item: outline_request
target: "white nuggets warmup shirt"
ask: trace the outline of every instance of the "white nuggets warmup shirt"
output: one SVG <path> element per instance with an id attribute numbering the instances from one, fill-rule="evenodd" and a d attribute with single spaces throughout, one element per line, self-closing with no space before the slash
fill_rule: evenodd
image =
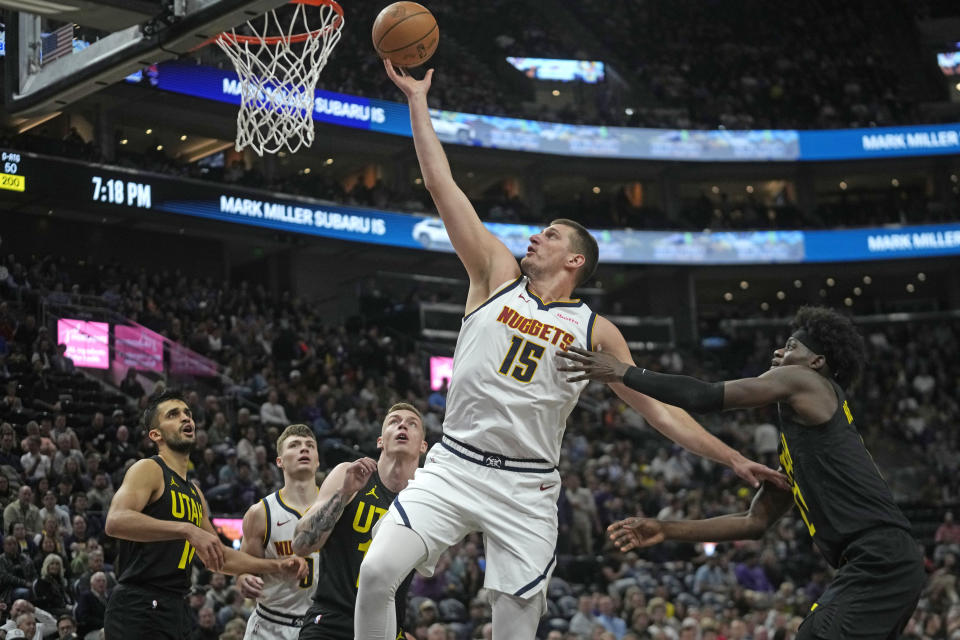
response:
<path id="1" fill-rule="evenodd" d="M 271 639 L 275 638 L 294 639 L 298 637 L 303 616 L 309 608 L 318 578 L 318 551 L 304 558 L 308 565 L 308 574 L 297 583 L 287 579 L 281 574 L 268 574 L 261 576 L 264 586 L 255 610 L 248 620 L 245 636 L 245 640 Z M 294 555 L 292 545 L 296 526 L 302 516 L 300 512 L 284 503 L 281 492 L 277 491 L 264 497 L 261 501 L 265 506 L 266 527 L 264 539 L 264 558 L 277 559 Z"/>
<path id="2" fill-rule="evenodd" d="M 485 588 L 528 598 L 543 592 L 553 568 L 557 534 L 557 501 L 560 489 L 558 464 L 565 423 L 587 382 L 568 383 L 565 374 L 557 370 L 556 353 L 572 345 L 592 349 L 596 315 L 578 299 L 546 304 L 529 290 L 527 277 L 523 276 L 500 287 L 486 302 L 464 318 L 455 351 L 453 371 L 448 393 L 442 441 L 430 449 L 424 466 L 394 502 L 388 515 L 392 521 L 413 529 L 423 538 L 429 554 L 417 570 L 430 576 L 440 554 L 472 531 L 483 532 L 486 561 Z"/>

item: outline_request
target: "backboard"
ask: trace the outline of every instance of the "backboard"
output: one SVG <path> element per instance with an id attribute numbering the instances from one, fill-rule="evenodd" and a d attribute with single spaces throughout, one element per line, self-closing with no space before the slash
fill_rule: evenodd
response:
<path id="1" fill-rule="evenodd" d="M 22 118 L 43 117 L 155 63 L 180 57 L 202 45 L 218 34 L 285 4 L 287 0 L 0 0 L 0 8 L 5 8 L 4 110 L 7 115 Z"/>

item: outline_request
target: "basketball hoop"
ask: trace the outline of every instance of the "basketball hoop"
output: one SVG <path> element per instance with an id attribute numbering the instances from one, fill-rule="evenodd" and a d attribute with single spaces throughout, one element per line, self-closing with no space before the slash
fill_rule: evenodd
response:
<path id="1" fill-rule="evenodd" d="M 335 0 L 292 0 L 288 5 L 265 13 L 262 20 L 248 21 L 242 30 L 248 32 L 238 34 L 236 29 L 221 34 L 214 40 L 233 62 L 240 80 L 241 103 L 237 118 L 236 151 L 250 146 L 259 156 L 285 149 L 292 153 L 304 146 L 310 146 L 314 139 L 313 116 L 316 84 L 331 52 L 339 41 L 344 20 L 342 8 Z"/>

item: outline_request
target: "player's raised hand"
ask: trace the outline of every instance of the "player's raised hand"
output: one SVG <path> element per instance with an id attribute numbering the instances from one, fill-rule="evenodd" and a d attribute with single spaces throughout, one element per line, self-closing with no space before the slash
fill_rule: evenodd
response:
<path id="1" fill-rule="evenodd" d="M 216 535 L 198 527 L 190 527 L 187 538 L 189 542 L 196 550 L 197 555 L 206 568 L 215 572 L 219 572 L 223 569 L 224 559 L 223 546 L 219 539 Z"/>
<path id="2" fill-rule="evenodd" d="M 425 96 L 429 91 L 432 81 L 433 69 L 429 69 L 422 80 L 418 80 L 409 75 L 404 69 L 395 67 L 390 60 L 384 58 L 383 61 L 388 77 L 396 84 L 409 100 L 415 96 L 421 94 Z"/>
<path id="3" fill-rule="evenodd" d="M 611 355 L 600 351 L 588 351 L 571 345 L 566 352 L 558 351 L 557 356 L 564 359 L 558 362 L 558 371 L 580 374 L 569 378 L 567 382 L 576 382 L 586 380 L 596 380 L 608 383 L 617 383 L 621 382 L 630 365 L 620 361 Z"/>
<path id="4" fill-rule="evenodd" d="M 346 469 L 343 484 L 340 491 L 344 495 L 350 495 L 360 490 L 367 482 L 371 476 L 377 469 L 377 462 L 368 456 L 357 460 L 350 464 Z"/>
<path id="5" fill-rule="evenodd" d="M 262 591 L 264 584 L 263 580 L 257 576 L 249 574 L 243 574 L 237 578 L 237 585 L 245 598 L 257 599 L 262 595 Z"/>
<path id="6" fill-rule="evenodd" d="M 787 491 L 791 491 L 791 486 L 787 477 L 783 474 L 757 462 L 742 457 L 731 464 L 731 469 L 742 479 L 748 483 L 754 488 L 759 488 L 762 482 L 769 482 L 781 489 Z"/>
<path id="7" fill-rule="evenodd" d="M 637 548 L 652 546 L 663 542 L 665 538 L 661 523 L 653 519 L 632 517 L 611 524 L 608 528 L 609 537 L 622 553 Z"/>
<path id="8" fill-rule="evenodd" d="M 281 572 L 285 578 L 300 581 L 306 576 L 309 570 L 308 564 L 304 558 L 299 556 L 290 556 L 279 560 Z"/>

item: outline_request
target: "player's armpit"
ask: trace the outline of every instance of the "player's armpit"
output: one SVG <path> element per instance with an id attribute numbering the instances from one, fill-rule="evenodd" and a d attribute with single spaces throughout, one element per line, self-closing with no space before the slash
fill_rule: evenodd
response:
<path id="1" fill-rule="evenodd" d="M 183 539 L 185 535 L 185 526 L 194 526 L 183 522 L 160 520 L 146 515 L 141 512 L 150 501 L 163 491 L 163 471 L 155 461 L 147 459 L 137 462 L 128 470 L 120 487 L 114 496 L 110 506 L 105 524 L 105 532 L 112 537 L 139 542 L 147 542 Z"/>

